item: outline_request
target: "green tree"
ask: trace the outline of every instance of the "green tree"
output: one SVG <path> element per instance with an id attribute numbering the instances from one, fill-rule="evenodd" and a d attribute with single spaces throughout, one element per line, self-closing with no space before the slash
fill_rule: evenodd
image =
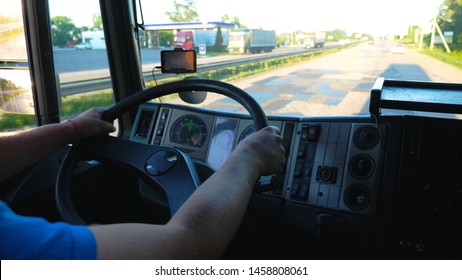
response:
<path id="1" fill-rule="evenodd" d="M 159 42 L 160 46 L 162 46 L 171 47 L 173 42 L 173 31 L 169 30 L 164 30 L 166 31 L 159 31 Z"/>
<path id="2" fill-rule="evenodd" d="M 421 30 L 420 26 L 416 25 L 411 25 L 413 26 L 408 26 L 408 28 L 407 41 L 415 43 L 417 43 L 419 42 L 420 34 L 420 30 Z"/>
<path id="3" fill-rule="evenodd" d="M 285 34 L 280 34 L 276 36 L 276 43 L 277 47 L 279 47 L 285 45 L 286 39 L 287 39 L 287 35 Z"/>
<path id="4" fill-rule="evenodd" d="M 338 29 L 334 29 L 336 30 L 328 31 L 326 33 L 326 37 L 331 38 L 332 38 L 332 41 L 338 41 L 344 39 L 346 39 L 348 37 L 346 31 Z"/>
<path id="5" fill-rule="evenodd" d="M 174 0 L 173 3 L 174 7 L 174 11 L 165 13 L 169 18 L 172 22 L 184 22 L 197 21 L 199 20 L 199 16 L 196 10 L 196 5 L 195 0 Z"/>
<path id="6" fill-rule="evenodd" d="M 224 22 L 231 23 L 231 20 L 229 14 L 226 14 L 221 17 L 221 21 Z"/>
<path id="7" fill-rule="evenodd" d="M 67 46 L 67 41 L 78 41 L 81 35 L 80 30 L 76 27 L 71 19 L 67 17 L 63 16 L 56 16 L 51 19 L 53 24 L 51 29 L 53 41 L 53 44 L 62 48 Z"/>
<path id="8" fill-rule="evenodd" d="M 75 35 L 74 40 L 76 43 L 80 43 L 83 42 L 82 39 L 82 33 L 87 31 L 91 31 L 91 29 L 87 26 L 84 26 L 76 28 L 78 29 L 78 34 Z"/>
<path id="9" fill-rule="evenodd" d="M 462 0 L 445 0 L 443 4 L 440 7 L 438 17 L 438 23 L 443 32 L 448 31 L 454 31 L 454 41 L 457 49 L 462 49 Z"/>
<path id="10" fill-rule="evenodd" d="M 231 17 L 227 14 L 226 14 L 221 18 L 222 22 L 232 23 L 235 24 L 236 28 L 247 28 L 247 26 L 241 23 L 239 18 L 236 16 L 234 16 L 231 20 Z"/>
<path id="11" fill-rule="evenodd" d="M 98 14 L 94 14 L 92 18 L 93 26 L 93 30 L 102 30 L 102 20 L 101 15 Z"/>
<path id="12" fill-rule="evenodd" d="M 223 51 L 223 38 L 221 28 L 222 27 L 218 26 L 214 48 L 215 51 L 219 52 Z"/>

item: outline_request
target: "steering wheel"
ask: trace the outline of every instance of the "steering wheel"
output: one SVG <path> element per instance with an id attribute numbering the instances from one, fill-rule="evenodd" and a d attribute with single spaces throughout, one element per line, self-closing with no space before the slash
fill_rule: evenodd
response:
<path id="1" fill-rule="evenodd" d="M 73 173 L 78 161 L 83 158 L 96 160 L 102 163 L 120 166 L 132 171 L 147 182 L 159 185 L 165 192 L 172 216 L 196 189 L 200 184 L 199 177 L 193 161 L 184 153 L 175 148 L 163 146 L 142 144 L 116 137 L 105 135 L 89 139 L 84 139 L 70 148 L 60 168 L 56 184 L 56 205 L 61 216 L 67 223 L 85 225 L 86 223 L 77 213 L 72 200 L 71 189 Z M 139 92 L 122 100 L 107 110 L 101 118 L 106 121 L 112 122 L 126 112 L 147 101 L 174 93 L 185 91 L 208 91 L 218 93 L 233 99 L 239 103 L 249 112 L 253 119 L 257 130 L 268 126 L 268 120 L 259 103 L 243 90 L 227 83 L 212 80 L 200 79 L 185 80 L 168 83 L 147 89 Z"/>

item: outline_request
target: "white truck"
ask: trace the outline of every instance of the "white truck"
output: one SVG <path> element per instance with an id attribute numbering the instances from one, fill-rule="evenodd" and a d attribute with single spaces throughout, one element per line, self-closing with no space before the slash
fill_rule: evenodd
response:
<path id="1" fill-rule="evenodd" d="M 275 31 L 271 30 L 253 29 L 238 29 L 231 33 L 230 31 L 228 48 L 230 53 L 250 53 L 271 52 L 276 46 L 276 36 Z"/>
<path id="2" fill-rule="evenodd" d="M 106 49 L 106 47 L 104 31 L 86 31 L 82 32 L 82 42 L 88 44 L 88 45 L 82 45 L 78 47 L 76 46 L 77 48 L 81 47 L 87 49 Z M 84 47 L 90 45 L 92 47 Z"/>
<path id="3" fill-rule="evenodd" d="M 324 46 L 326 38 L 326 32 L 321 31 L 317 31 L 315 32 L 306 32 L 304 33 L 304 37 L 303 44 L 305 48 L 321 48 Z"/>

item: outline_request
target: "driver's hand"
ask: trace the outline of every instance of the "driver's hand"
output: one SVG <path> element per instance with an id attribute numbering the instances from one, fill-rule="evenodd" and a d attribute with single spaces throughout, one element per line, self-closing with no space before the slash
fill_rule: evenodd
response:
<path id="1" fill-rule="evenodd" d="M 282 145 L 282 139 L 279 128 L 273 126 L 269 126 L 258 131 L 245 138 L 236 148 L 235 151 L 242 160 L 250 161 L 254 163 L 258 168 L 260 175 L 270 175 L 281 171 L 285 164 L 285 150 Z"/>
<path id="2" fill-rule="evenodd" d="M 70 121 L 76 129 L 78 135 L 78 139 L 91 137 L 106 133 L 115 132 L 116 128 L 113 124 L 102 120 L 101 117 L 105 109 L 103 108 L 92 108 L 71 119 Z"/>

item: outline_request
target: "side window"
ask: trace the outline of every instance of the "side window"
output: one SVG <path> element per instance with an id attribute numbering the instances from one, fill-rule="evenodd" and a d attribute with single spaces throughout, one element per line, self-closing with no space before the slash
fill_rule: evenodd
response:
<path id="1" fill-rule="evenodd" d="M 2 4 L 0 11 L 0 132 L 9 132 L 28 129 L 36 125 L 34 107 L 34 102 L 32 96 L 29 68 L 25 39 L 21 4 L 21 0 L 12 0 Z"/>
<path id="2" fill-rule="evenodd" d="M 99 0 L 66 1 L 58 0 L 50 0 L 49 4 L 54 60 L 59 90 L 61 97 L 60 111 L 61 119 L 70 118 L 92 107 L 108 107 L 115 103 L 113 93 L 99 3 Z M 1 6 L 0 13 L 0 132 L 9 132 L 28 129 L 36 125 L 36 119 L 35 115 L 25 37 L 24 32 L 21 0 L 11 0 Z"/>
<path id="3" fill-rule="evenodd" d="M 92 107 L 109 107 L 115 103 L 110 76 L 107 54 L 100 9 L 99 0 L 70 1 L 50 0 L 49 5 L 55 69 L 59 79 L 59 89 L 61 96 L 61 106 L 60 111 L 61 119 L 66 119 L 74 116 Z"/>

